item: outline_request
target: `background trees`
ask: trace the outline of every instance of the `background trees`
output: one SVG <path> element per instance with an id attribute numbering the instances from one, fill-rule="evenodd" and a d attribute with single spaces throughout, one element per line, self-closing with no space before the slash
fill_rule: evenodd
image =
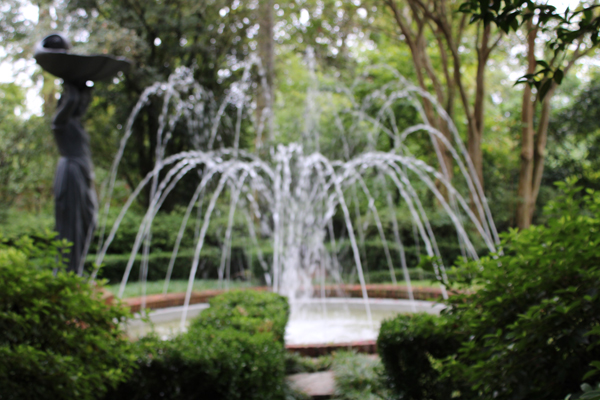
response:
<path id="1" fill-rule="evenodd" d="M 598 43 L 598 28 L 599 21 L 595 4 L 582 6 L 574 10 L 567 9 L 563 14 L 558 12 L 554 6 L 528 1 L 514 1 L 497 2 L 491 5 L 484 1 L 471 0 L 461 4 L 461 11 L 472 15 L 472 21 L 483 22 L 487 30 L 493 24 L 507 33 L 523 29 L 526 36 L 526 73 L 518 82 L 527 83 L 524 89 L 521 111 L 522 130 L 521 135 L 521 156 L 518 191 L 519 202 L 516 215 L 516 223 L 519 228 L 527 228 L 531 224 L 543 175 L 548 128 L 552 97 L 556 88 L 579 59 L 593 53 Z M 539 50 L 538 37 L 544 40 L 548 46 Z M 541 59 L 537 59 L 539 54 L 545 54 Z"/>
<path id="2" fill-rule="evenodd" d="M 16 206 L 34 212 L 40 212 L 48 197 L 52 196 L 52 156 L 57 155 L 51 136 L 47 134 L 45 121 L 41 118 L 34 116 L 27 118 L 25 115 L 24 92 L 17 84 L 0 84 L 0 149 L 0 222 L 4 222 L 9 208 Z"/>
<path id="3" fill-rule="evenodd" d="M 2 8 L 1 37 L 10 60 L 29 59 L 33 43 L 52 29 L 67 31 L 77 51 L 106 52 L 132 58 L 136 68 L 111 82 L 96 84 L 96 97 L 85 120 L 93 141 L 93 151 L 99 177 L 106 176 L 129 113 L 147 86 L 166 79 L 181 66 L 192 68 L 194 79 L 210 92 L 209 108 L 193 132 L 183 122 L 176 125 L 167 152 L 207 148 L 197 133 L 212 126 L 211 114 L 241 78 L 246 64 L 255 57 L 261 58 L 261 68 L 251 67 L 245 121 L 241 127 L 240 147 L 252 151 L 275 143 L 300 140 L 309 123 L 316 120 L 321 139 L 314 146 L 332 158 L 347 158 L 365 149 L 366 133 L 344 116 L 337 121 L 320 115 L 320 109 L 345 110 L 345 100 L 335 94 L 342 87 L 351 87 L 357 102 L 392 80 L 390 73 L 372 67 L 377 64 L 389 64 L 427 94 L 424 103 L 425 120 L 449 139 L 451 135 L 444 113 L 453 121 L 469 153 L 478 178 L 482 183 L 500 227 L 525 226 L 536 220 L 535 208 L 552 196 L 551 176 L 564 176 L 568 173 L 586 174 L 590 186 L 596 185 L 590 165 L 595 165 L 594 138 L 584 131 L 586 117 L 572 105 L 579 87 L 587 85 L 593 66 L 581 66 L 580 60 L 595 53 L 596 9 L 591 5 L 563 12 L 536 2 L 502 1 L 490 8 L 485 1 L 364 0 L 342 1 L 171 0 L 162 2 L 61 0 L 35 2 L 37 21 L 24 17 L 26 1 L 14 0 Z M 130 188 L 152 169 L 156 155 L 156 137 L 162 100 L 155 95 L 148 100 L 135 124 L 118 177 Z M 14 148 L 20 131 L 40 132 L 40 146 L 53 147 L 43 133 L 42 120 L 25 112 L 17 116 L 12 105 L 2 102 L 4 149 Z M 442 162 L 438 163 L 434 145 L 425 137 L 418 137 L 409 144 L 416 155 L 435 165 L 451 177 L 457 172 L 447 148 L 438 140 Z M 21 202 L 4 195 L 4 203 L 23 207 L 37 196 L 33 186 L 18 186 L 17 169 L 4 175 Z M 232 146 L 235 136 L 236 109 L 227 106 L 217 134 L 217 146 Z M 50 117 L 60 87 L 52 78 L 40 76 L 44 118 Z M 393 117 L 399 127 L 408 127 L 423 120 L 409 104 L 394 106 Z M 313 88 L 329 94 L 330 101 L 321 105 L 308 95 Z M 51 187 L 51 174 L 24 174 L 45 182 L 35 187 Z M 34 149 L 46 171 L 52 171 L 52 158 Z M 3 149 L 3 165 L 18 165 L 17 156 Z M 393 149 L 393 142 L 382 139 L 375 144 L 379 150 Z M 547 143 L 552 175 L 543 175 Z M 516 79 L 522 75 L 530 85 L 512 87 Z M 374 101 L 365 113 L 376 116 L 379 104 Z M 568 145 L 587 155 L 572 158 Z M 591 114 L 595 103 L 591 88 L 588 109 Z M 176 195 L 166 209 L 176 209 L 178 202 Z M 308 68 L 307 54 L 314 54 L 312 68 Z M 339 123 L 344 126 L 346 138 L 339 137 Z M 182 197 L 190 188 L 185 183 L 180 189 Z M 22 90 L 6 86 L 5 93 Z"/>

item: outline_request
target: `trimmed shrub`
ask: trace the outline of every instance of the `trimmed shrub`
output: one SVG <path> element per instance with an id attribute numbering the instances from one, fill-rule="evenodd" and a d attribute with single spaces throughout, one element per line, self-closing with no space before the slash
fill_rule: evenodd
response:
<path id="1" fill-rule="evenodd" d="M 384 321 L 381 326 L 377 342 L 378 351 L 385 369 L 389 388 L 400 397 L 404 399 L 417 400 L 449 399 L 451 393 L 459 389 L 459 385 L 442 376 L 440 368 L 442 360 L 456 352 L 460 346 L 461 335 L 457 334 L 452 322 L 442 316 L 426 314 L 411 314 L 407 315 L 399 315 L 393 319 Z M 462 387 L 463 391 L 467 388 Z"/>
<path id="2" fill-rule="evenodd" d="M 281 344 L 274 339 L 272 333 L 266 332 L 252 334 L 232 328 L 218 329 L 213 328 L 192 329 L 170 341 L 161 341 L 155 338 L 144 338 L 136 344 L 139 353 L 138 368 L 127 382 L 108 394 L 105 398 L 117 400 L 164 399 L 279 399 L 283 398 L 284 372 L 284 350 Z"/>
<path id="3" fill-rule="evenodd" d="M 238 290 L 225 293 L 209 300 L 210 307 L 202 312 L 191 324 L 192 329 L 213 327 L 219 329 L 224 329 L 230 327 L 253 334 L 259 332 L 272 332 L 276 340 L 283 343 L 286 325 L 289 317 L 289 306 L 285 297 L 271 292 L 262 292 L 251 290 Z"/>
<path id="4" fill-rule="evenodd" d="M 192 322 L 187 332 L 169 341 L 161 341 L 154 337 L 144 338 L 135 344 L 138 357 L 138 368 L 128 381 L 109 393 L 105 398 L 130 400 L 147 399 L 244 399 L 283 399 L 287 389 L 284 383 L 285 373 L 285 350 L 283 344 L 283 333 L 290 309 L 285 298 L 274 293 L 247 291 L 231 291 L 211 299 L 211 306 Z"/>
<path id="5" fill-rule="evenodd" d="M 60 250 L 66 243 L 47 240 L 48 245 L 38 244 L 34 246 L 31 239 L 23 238 L 12 247 L 0 245 L 0 399 L 95 399 L 113 386 L 124 380 L 134 365 L 135 360 L 130 353 L 130 344 L 120 327 L 119 322 L 124 322 L 129 314 L 123 308 L 106 304 L 101 300 L 99 291 L 74 274 L 63 272 L 64 267 L 60 260 Z"/>

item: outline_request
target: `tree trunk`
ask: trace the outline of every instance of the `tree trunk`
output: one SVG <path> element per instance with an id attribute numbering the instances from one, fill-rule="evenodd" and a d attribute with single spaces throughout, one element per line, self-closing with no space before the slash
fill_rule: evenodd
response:
<path id="1" fill-rule="evenodd" d="M 441 105 L 453 103 L 450 100 L 445 98 L 441 83 L 435 74 L 430 60 L 426 50 L 428 46 L 424 34 L 424 23 L 417 14 L 417 7 L 411 7 L 413 13 L 414 21 L 418 26 L 417 32 L 412 30 L 409 21 L 407 21 L 394 0 L 386 0 L 386 4 L 389 6 L 411 52 L 413 63 L 417 77 L 419 87 L 427 92 L 427 86 L 425 80 L 427 76 L 433 83 L 437 100 Z M 423 98 L 423 109 L 429 124 L 438 130 L 451 142 L 452 138 L 445 121 L 437 116 L 433 105 L 427 98 Z M 436 138 L 432 138 L 440 149 L 439 159 L 441 172 L 445 174 L 450 182 L 453 177 L 453 159 L 451 154 L 442 141 Z M 443 184 L 439 182 L 436 185 L 438 189 L 446 199 L 448 196 L 448 192 Z"/>
<path id="2" fill-rule="evenodd" d="M 257 134 L 255 146 L 258 150 L 264 141 L 266 135 L 270 134 L 272 130 L 272 113 L 274 97 L 274 40 L 273 35 L 274 17 L 273 13 L 274 5 L 274 0 L 259 0 L 259 14 L 258 52 L 261 60 L 261 69 L 260 73 L 257 98 L 256 117 Z"/>
<path id="3" fill-rule="evenodd" d="M 535 205 L 541 184 L 543 174 L 545 157 L 545 150 L 547 139 L 547 134 L 549 122 L 550 106 L 550 102 L 553 90 L 556 84 L 553 84 L 553 88 L 548 91 L 542 104 L 542 110 L 539 127 L 536 136 L 536 141 L 534 151 L 534 166 L 532 188 L 532 197 L 529 206 L 529 219 L 531 223 L 535 209 Z"/>
<path id="4" fill-rule="evenodd" d="M 531 205 L 533 197 L 534 148 L 534 131 L 533 127 L 534 107 L 534 101 L 531 100 L 532 92 L 530 85 L 526 85 L 524 90 L 522 106 L 522 118 L 521 157 L 518 191 L 518 200 L 516 220 L 519 229 L 525 229 L 529 227 L 531 223 Z M 528 20 L 527 52 L 528 65 L 527 74 L 533 74 L 536 66 L 535 55 L 535 40 L 537 33 L 537 29 L 533 29 L 532 20 Z"/>
<path id="5" fill-rule="evenodd" d="M 483 189 L 483 159 L 481 145 L 484 126 L 485 83 L 485 72 L 489 55 L 489 42 L 491 31 L 491 25 L 487 24 L 483 29 L 481 40 L 481 44 L 478 49 L 478 61 L 476 77 L 476 88 L 474 106 L 474 121 L 473 128 L 468 130 L 468 152 L 480 183 Z"/>

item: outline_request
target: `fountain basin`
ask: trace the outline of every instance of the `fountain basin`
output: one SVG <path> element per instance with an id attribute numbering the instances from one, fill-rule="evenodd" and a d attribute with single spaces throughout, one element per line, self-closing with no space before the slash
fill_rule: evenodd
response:
<path id="1" fill-rule="evenodd" d="M 132 312 L 139 312 L 143 307 L 154 310 L 185 305 L 185 293 L 170 293 L 168 294 L 159 294 L 149 295 L 144 298 L 140 297 L 127 298 L 122 300 L 123 304 L 129 307 Z M 409 299 L 409 290 L 405 285 L 383 284 L 366 284 L 366 290 L 370 301 L 377 299 Z M 321 297 L 321 293 L 325 293 L 325 298 L 334 298 L 342 294 L 344 298 L 359 298 L 362 305 L 362 297 L 363 295 L 361 286 L 356 284 L 343 284 L 341 285 L 327 285 L 323 288 L 318 285 L 314 287 L 314 297 Z M 419 300 L 441 300 L 443 296 L 440 288 L 424 287 L 413 287 L 412 291 L 414 299 Z M 189 304 L 207 303 L 210 298 L 226 292 L 226 290 L 219 289 L 215 290 L 204 290 L 200 292 L 192 292 Z M 266 291 L 271 289 L 267 287 L 250 287 L 236 290 L 255 290 Z"/>
<path id="2" fill-rule="evenodd" d="M 359 351 L 371 353 L 375 351 L 375 343 L 382 321 L 401 313 L 422 312 L 437 314 L 446 306 L 434 302 L 418 300 L 413 301 L 402 299 L 369 299 L 371 314 L 371 322 L 367 316 L 364 300 L 356 298 L 328 298 L 324 299 L 313 299 L 294 303 L 286 331 L 285 340 L 288 350 L 307 355 L 318 355 L 327 353 L 340 348 L 354 348 Z M 161 338 L 168 339 L 180 332 L 180 320 L 185 307 L 178 306 L 151 311 L 146 322 L 138 315 L 128 323 L 127 330 L 130 337 L 141 337 L 154 330 Z M 210 306 L 206 303 L 189 305 L 187 317 L 192 318 Z"/>

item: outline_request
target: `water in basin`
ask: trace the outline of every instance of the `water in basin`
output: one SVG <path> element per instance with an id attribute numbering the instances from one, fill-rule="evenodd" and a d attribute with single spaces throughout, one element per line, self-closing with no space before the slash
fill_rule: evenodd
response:
<path id="1" fill-rule="evenodd" d="M 294 304 L 286 330 L 285 341 L 287 345 L 339 343 L 343 343 L 376 339 L 382 321 L 401 313 L 407 313 L 415 311 L 434 313 L 438 313 L 444 306 L 430 302 L 388 299 L 370 299 L 371 313 L 371 321 L 368 319 L 363 299 L 335 299 L 314 299 Z M 150 323 L 137 319 L 130 322 L 127 329 L 130 337 L 141 337 L 154 330 L 160 337 L 167 339 L 180 332 L 180 320 L 183 307 L 175 307 L 152 312 L 149 317 Z M 209 306 L 206 304 L 191 305 L 188 311 L 188 317 L 192 318 Z"/>

